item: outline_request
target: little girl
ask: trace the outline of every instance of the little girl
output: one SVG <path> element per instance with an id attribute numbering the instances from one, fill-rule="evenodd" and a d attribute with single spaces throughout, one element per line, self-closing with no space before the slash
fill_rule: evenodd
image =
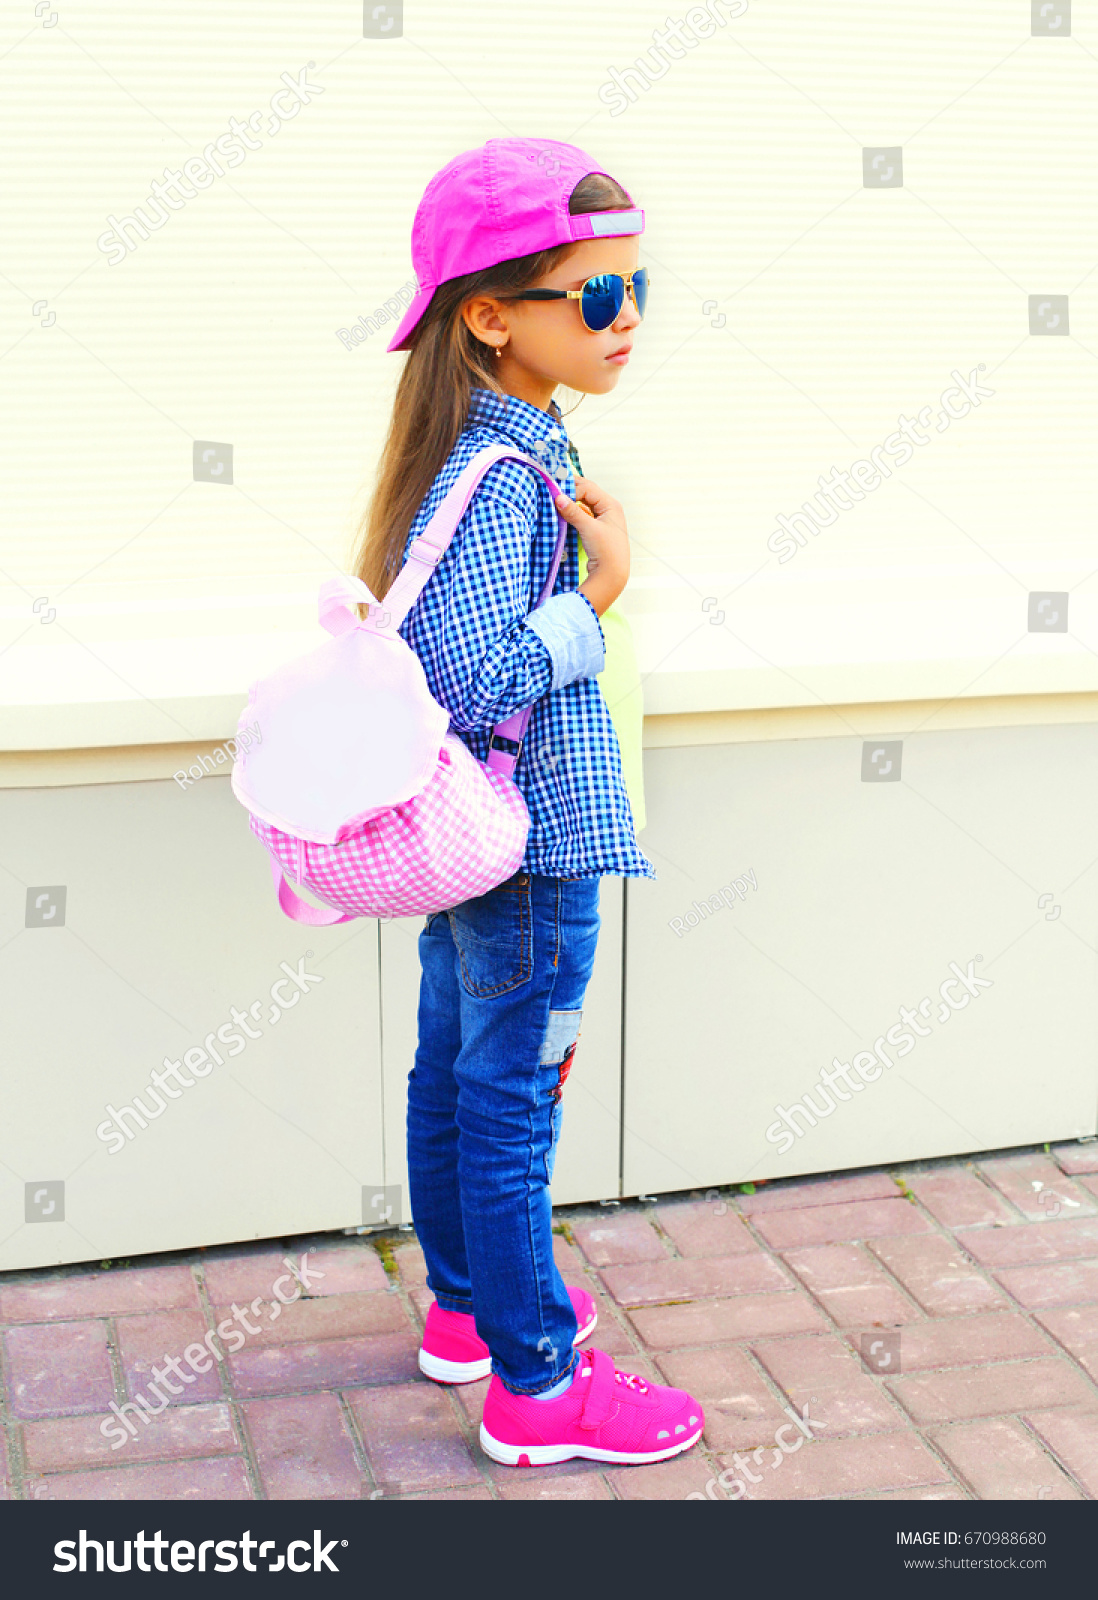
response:
<path id="1" fill-rule="evenodd" d="M 581 1457 L 617 1463 L 651 1463 L 689 1448 L 703 1432 L 703 1408 L 689 1394 L 620 1372 L 605 1351 L 579 1347 L 596 1326 L 595 1300 L 584 1289 L 567 1289 L 554 1262 L 550 1186 L 560 1128 L 562 1090 L 571 1066 L 600 926 L 599 876 L 656 876 L 637 844 L 617 738 L 596 678 L 605 665 L 602 617 L 625 586 L 630 567 L 622 506 L 591 480 L 577 475 L 554 392 L 559 385 L 599 395 L 616 388 L 646 306 L 647 274 L 636 266 L 643 216 L 627 193 L 577 147 L 546 140 L 500 139 L 453 159 L 428 185 L 415 217 L 411 249 L 419 289 L 388 348 L 407 354 L 363 537 L 358 574 L 382 599 L 418 536 L 467 462 L 488 445 L 506 443 L 540 460 L 565 489 L 552 504 L 541 476 L 514 459 L 497 462 L 486 472 L 447 550 L 399 632 L 422 662 L 429 688 L 476 759 L 486 760 L 495 723 L 534 705 L 515 777 L 531 818 L 522 869 L 494 890 L 427 918 L 418 940 L 422 968 L 416 1056 L 409 1080 L 407 1132 L 411 1209 L 434 1293 L 418 1361 L 427 1377 L 446 1384 L 491 1377 L 479 1436 L 494 1460 L 524 1466 Z M 531 612 L 548 575 L 557 539 L 557 509 L 583 538 L 588 574 L 580 585 L 578 541 L 568 537 L 552 597 Z"/>

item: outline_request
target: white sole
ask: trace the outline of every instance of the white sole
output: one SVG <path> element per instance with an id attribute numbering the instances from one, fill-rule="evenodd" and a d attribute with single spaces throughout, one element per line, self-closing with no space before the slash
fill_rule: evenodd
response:
<path id="1" fill-rule="evenodd" d="M 418 1353 L 418 1364 L 421 1371 L 433 1381 L 445 1384 L 459 1384 L 477 1381 L 491 1375 L 491 1356 L 472 1362 L 454 1362 L 432 1355 L 421 1346 Z M 577 1333 L 574 1344 L 580 1344 L 589 1337 L 596 1327 L 598 1318 L 596 1311 L 587 1325 Z"/>
<path id="2" fill-rule="evenodd" d="M 693 1446 L 701 1437 L 704 1428 L 699 1426 L 693 1434 L 666 1448 L 653 1452 L 618 1452 L 574 1445 L 538 1445 L 518 1446 L 504 1443 L 492 1438 L 482 1421 L 479 1435 L 482 1448 L 489 1457 L 498 1463 L 514 1466 L 537 1466 L 559 1463 L 578 1458 L 617 1464 L 650 1464 L 670 1458 Z"/>

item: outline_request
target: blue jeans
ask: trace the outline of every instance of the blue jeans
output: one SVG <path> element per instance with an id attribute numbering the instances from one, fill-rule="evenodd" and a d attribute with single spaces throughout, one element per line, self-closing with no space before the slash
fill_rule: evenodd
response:
<path id="1" fill-rule="evenodd" d="M 428 1269 L 427 1283 L 442 1308 L 472 1314 L 500 1380 L 512 1393 L 533 1394 L 553 1386 L 575 1367 L 576 1316 L 553 1256 L 550 1186 L 561 1122 L 561 1091 L 571 1064 L 600 928 L 599 877 L 571 880 L 520 872 L 490 892 L 428 917 L 418 940 L 422 970 L 415 1063 L 409 1077 L 407 1135 L 411 1211 Z"/>

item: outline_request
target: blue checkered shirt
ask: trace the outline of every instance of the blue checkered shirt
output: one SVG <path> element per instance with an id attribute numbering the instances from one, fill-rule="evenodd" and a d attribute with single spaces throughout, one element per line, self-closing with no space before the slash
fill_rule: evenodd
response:
<path id="1" fill-rule="evenodd" d="M 534 705 L 514 777 L 532 819 L 521 870 L 568 879 L 605 875 L 656 878 L 656 870 L 637 844 L 614 728 L 596 677 L 605 663 L 605 642 L 596 611 L 579 591 L 579 536 L 570 526 L 552 596 L 531 615 L 549 573 L 558 533 L 557 513 L 543 480 L 518 461 L 500 461 L 487 470 L 445 553 L 399 631 L 421 661 L 431 694 L 450 713 L 450 726 L 478 761 L 486 761 L 493 726 L 530 704 Z M 411 526 L 403 557 L 471 457 L 490 445 L 507 443 L 540 460 L 570 498 L 575 496 L 574 454 L 554 401 L 548 412 L 517 398 L 476 389 L 466 425 Z"/>

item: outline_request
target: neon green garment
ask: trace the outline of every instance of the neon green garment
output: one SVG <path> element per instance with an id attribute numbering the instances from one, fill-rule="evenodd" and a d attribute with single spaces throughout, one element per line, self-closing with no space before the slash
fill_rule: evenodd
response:
<path id="1" fill-rule="evenodd" d="M 606 655 L 604 669 L 597 677 L 619 744 L 624 781 L 637 833 L 644 829 L 646 822 L 643 782 L 642 743 L 643 723 L 643 697 L 630 624 L 624 613 L 612 604 L 600 618 L 605 639 Z M 581 585 L 587 576 L 586 555 L 581 541 L 579 547 L 579 574 Z"/>

